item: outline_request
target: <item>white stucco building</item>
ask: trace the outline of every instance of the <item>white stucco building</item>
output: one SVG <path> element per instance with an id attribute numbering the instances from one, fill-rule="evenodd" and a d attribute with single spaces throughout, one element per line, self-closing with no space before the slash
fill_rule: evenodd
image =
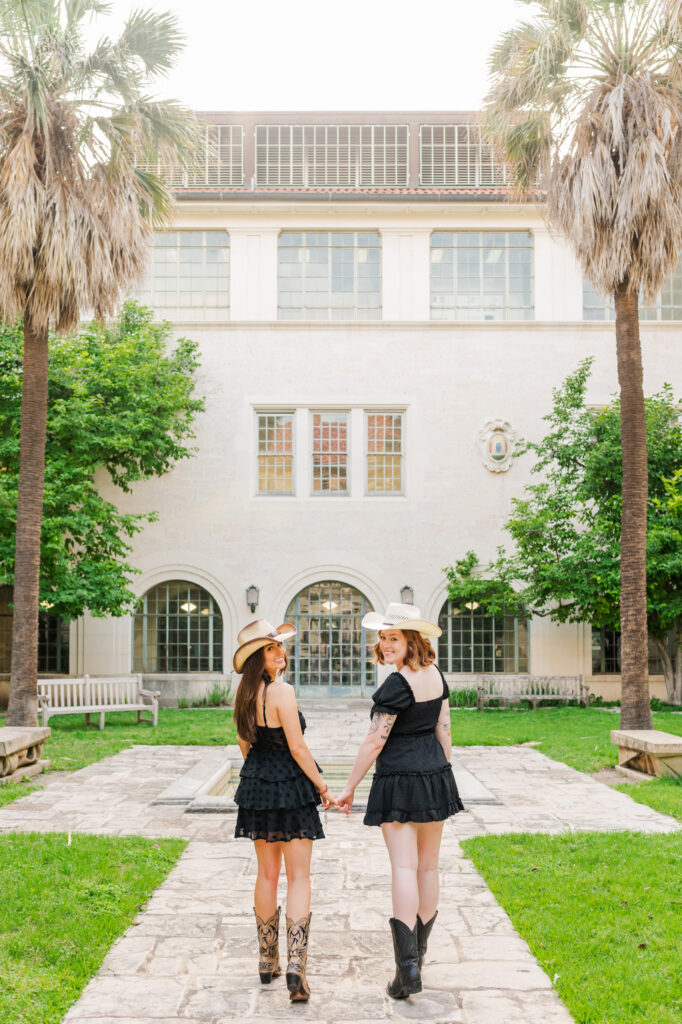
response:
<path id="1" fill-rule="evenodd" d="M 617 637 L 582 626 L 486 619 L 478 610 L 448 608 L 443 568 L 473 547 L 485 560 L 505 538 L 500 526 L 529 477 L 530 459 L 504 469 L 504 423 L 520 437 L 540 437 L 553 390 L 587 355 L 594 357 L 589 402 L 604 403 L 617 391 L 614 329 L 604 302 L 583 287 L 582 273 L 565 243 L 550 236 L 540 204 L 510 202 L 503 174 L 480 139 L 476 114 L 426 112 L 406 114 L 364 113 L 212 113 L 205 159 L 192 175 L 161 167 L 179 188 L 174 230 L 158 235 L 143 299 L 202 347 L 198 391 L 206 396 L 206 409 L 196 423 L 198 454 L 163 477 L 115 500 L 129 511 L 159 510 L 159 519 L 134 540 L 135 588 L 143 602 L 136 617 L 98 620 L 86 616 L 62 630 L 61 661 L 44 669 L 103 675 L 141 670 L 169 699 L 200 691 L 229 672 L 237 631 L 255 615 L 296 622 L 300 632 L 288 676 L 304 694 L 370 692 L 376 676 L 359 623 L 365 609 L 381 610 L 407 586 L 424 615 L 445 625 L 438 661 L 457 685 L 483 670 L 585 675 L 594 692 L 618 696 Z M 675 280 L 642 324 L 646 392 L 682 383 L 679 343 L 682 296 Z M 246 605 L 249 586 L 259 588 L 255 613 Z M 652 693 L 665 693 L 652 662 Z M 487 450 L 480 434 L 498 432 Z"/>

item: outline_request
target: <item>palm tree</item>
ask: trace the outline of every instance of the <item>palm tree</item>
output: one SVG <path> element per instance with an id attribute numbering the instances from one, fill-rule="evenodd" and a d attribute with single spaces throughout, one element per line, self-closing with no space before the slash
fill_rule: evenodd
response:
<path id="1" fill-rule="evenodd" d="M 87 312 L 100 318 L 113 312 L 122 292 L 144 273 L 152 227 L 167 221 L 172 198 L 157 178 L 135 167 L 153 153 L 168 161 L 187 163 L 196 137 L 193 117 L 176 103 L 157 101 L 144 91 L 171 68 L 183 42 L 173 16 L 141 11 L 131 14 L 118 39 L 102 38 L 88 53 L 84 40 L 86 20 L 110 10 L 104 0 L 0 0 L 0 316 L 5 322 L 23 317 L 24 339 L 23 386 L 20 431 L 20 457 L 14 574 L 12 657 L 8 725 L 34 725 L 37 721 L 37 658 L 41 521 L 43 499 L 48 367 L 48 329 L 72 330 Z"/>
<path id="2" fill-rule="evenodd" d="M 520 189 L 528 195 L 543 178 L 547 183 L 549 221 L 571 243 L 582 269 L 598 291 L 614 298 L 618 374 L 621 405 L 622 464 L 621 544 L 622 728 L 651 728 L 648 681 L 646 591 L 647 467 L 646 432 L 638 306 L 640 293 L 651 302 L 675 263 L 682 235 L 682 34 L 675 4 L 661 0 L 529 0 L 537 9 L 535 17 L 503 34 L 490 57 L 491 86 L 486 102 L 486 121 L 492 141 L 501 150 Z"/>

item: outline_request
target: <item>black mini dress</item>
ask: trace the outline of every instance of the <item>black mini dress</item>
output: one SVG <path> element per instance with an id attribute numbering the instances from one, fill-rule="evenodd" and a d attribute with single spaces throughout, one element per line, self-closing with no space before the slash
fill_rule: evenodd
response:
<path id="1" fill-rule="evenodd" d="M 264 726 L 257 725 L 257 740 L 251 747 L 240 772 L 240 781 L 234 796 L 235 802 L 238 806 L 235 838 L 261 839 L 270 842 L 287 842 L 293 839 L 315 839 L 325 838 L 317 808 L 321 801 L 317 788 L 301 769 L 291 754 L 283 727 L 267 727 L 264 699 L 263 710 Z M 301 728 L 304 733 L 306 726 L 304 716 L 298 711 Z"/>
<path id="2" fill-rule="evenodd" d="M 464 809 L 456 785 L 451 767 L 435 731 L 443 700 L 449 696 L 449 689 L 441 671 L 443 686 L 442 695 L 430 700 L 417 702 L 408 681 L 398 672 L 392 672 L 375 692 L 371 714 L 382 713 L 397 716 L 384 746 L 378 757 L 363 824 L 372 826 L 394 821 L 419 823 L 444 820 Z"/>

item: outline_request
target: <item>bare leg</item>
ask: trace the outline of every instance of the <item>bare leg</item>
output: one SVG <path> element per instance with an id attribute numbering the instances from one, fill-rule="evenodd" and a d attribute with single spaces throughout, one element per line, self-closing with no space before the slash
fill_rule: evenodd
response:
<path id="1" fill-rule="evenodd" d="M 275 912 L 277 908 L 277 891 L 282 859 L 282 843 L 268 843 L 264 840 L 254 840 L 254 846 L 258 862 L 258 870 L 254 892 L 254 908 L 256 913 L 263 921 L 267 921 Z"/>
<path id="2" fill-rule="evenodd" d="M 429 922 L 436 912 L 438 906 L 439 892 L 439 854 L 444 821 L 417 824 L 417 839 L 418 861 L 417 875 L 418 895 L 418 913 L 423 923 Z"/>
<path id="3" fill-rule="evenodd" d="M 390 822 L 382 824 L 382 831 L 391 861 L 393 916 L 404 923 L 411 931 L 415 926 L 419 903 L 419 893 L 417 876 L 418 868 L 418 856 L 417 825 L 413 823 Z"/>
<path id="4" fill-rule="evenodd" d="M 282 845 L 288 884 L 287 899 L 287 915 L 295 922 L 306 916 L 310 912 L 311 892 L 310 869 L 313 841 L 306 839 L 294 839 Z"/>
<path id="5" fill-rule="evenodd" d="M 310 906 L 311 896 L 310 865 L 313 841 L 304 839 L 296 839 L 284 844 L 284 855 L 288 886 L 287 895 L 287 944 L 288 960 L 286 974 L 287 986 L 291 1002 L 308 1001 L 310 994 L 310 990 L 307 979 L 306 970 L 310 923 Z"/>

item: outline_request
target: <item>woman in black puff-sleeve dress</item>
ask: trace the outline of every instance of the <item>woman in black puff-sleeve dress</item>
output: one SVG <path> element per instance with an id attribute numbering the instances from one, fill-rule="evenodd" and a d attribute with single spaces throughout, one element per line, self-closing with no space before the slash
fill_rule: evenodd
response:
<path id="1" fill-rule="evenodd" d="M 435 654 L 427 638 L 440 636 L 440 627 L 421 618 L 419 608 L 391 603 L 384 615 L 369 613 L 363 620 L 363 627 L 379 631 L 375 651 L 378 663 L 392 665 L 395 669 L 374 693 L 369 732 L 362 744 L 344 792 L 338 798 L 338 808 L 349 814 L 356 787 L 376 760 L 376 767 L 363 823 L 381 826 L 391 861 L 393 914 L 390 920 L 397 973 L 386 989 L 391 997 L 402 998 L 421 990 L 421 971 L 427 947 L 427 941 L 436 918 L 439 889 L 438 857 L 444 820 L 463 809 L 450 764 L 451 747 L 449 689 L 439 668 L 435 664 Z"/>
<path id="2" fill-rule="evenodd" d="M 277 905 L 277 887 L 283 857 L 288 880 L 287 911 L 287 962 L 286 979 L 291 1001 L 307 1001 L 310 994 L 306 973 L 310 917 L 310 864 L 313 841 L 324 837 L 317 807 L 321 802 L 325 809 L 335 802 L 303 737 L 306 722 L 297 707 L 293 688 L 280 677 L 288 665 L 282 641 L 296 634 L 295 626 L 285 623 L 276 630 L 267 620 L 259 619 L 245 627 L 238 635 L 239 647 L 233 658 L 234 670 L 243 674 L 235 698 L 235 721 L 240 749 L 245 758 L 234 800 L 238 806 L 235 838 L 252 838 L 259 864 L 253 900 L 259 941 L 259 973 L 263 985 L 281 974 L 278 943 L 280 909 Z"/>

